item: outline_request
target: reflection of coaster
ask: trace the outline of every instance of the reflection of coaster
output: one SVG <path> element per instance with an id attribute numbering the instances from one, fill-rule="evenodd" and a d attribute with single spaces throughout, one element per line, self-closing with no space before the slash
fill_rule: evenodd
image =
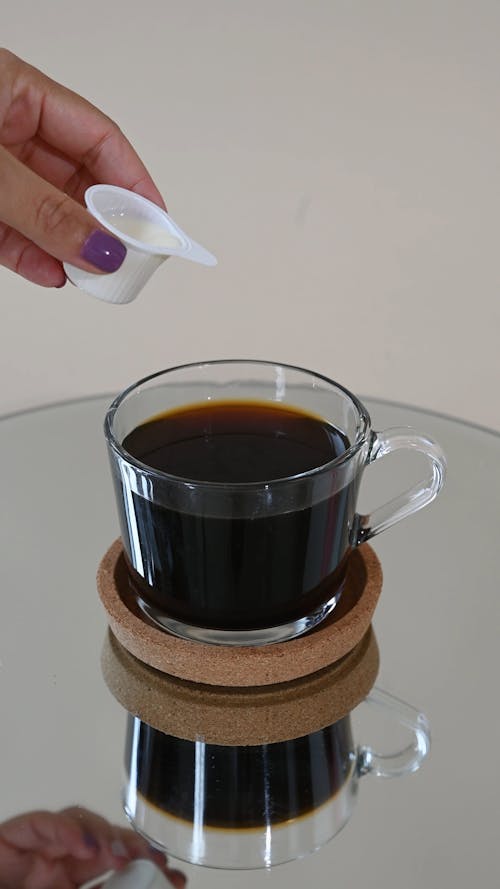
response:
<path id="1" fill-rule="evenodd" d="M 152 727 L 166 734 L 189 741 L 202 740 L 207 743 L 228 746 L 247 746 L 279 742 L 306 735 L 332 725 L 352 711 L 370 692 L 376 679 L 379 665 L 379 653 L 372 627 L 352 651 L 336 663 L 311 676 L 274 686 L 234 689 L 202 685 L 177 679 L 155 670 L 130 655 L 109 630 L 104 643 L 101 662 L 104 678 L 112 694 L 127 711 Z"/>
<path id="2" fill-rule="evenodd" d="M 98 590 L 114 634 L 126 649 L 141 661 L 161 671 L 182 679 L 214 685 L 245 687 L 286 682 L 315 672 L 337 661 L 353 649 L 367 631 L 381 591 L 382 577 L 380 562 L 371 547 L 365 544 L 353 551 L 349 559 L 345 585 L 340 601 L 331 616 L 306 635 L 281 643 L 247 647 L 212 645 L 184 640 L 159 629 L 149 621 L 137 605 L 130 592 L 122 545 L 119 539 L 111 547 L 102 559 L 97 576 Z"/>

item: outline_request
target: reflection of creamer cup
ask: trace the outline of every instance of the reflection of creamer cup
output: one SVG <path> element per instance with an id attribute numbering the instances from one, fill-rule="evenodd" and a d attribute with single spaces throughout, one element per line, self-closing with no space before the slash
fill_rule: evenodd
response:
<path id="1" fill-rule="evenodd" d="M 106 274 L 92 274 L 65 262 L 64 268 L 68 278 L 73 284 L 88 293 L 105 301 L 117 304 L 127 303 L 134 299 L 157 268 L 170 256 L 176 256 L 205 266 L 214 266 L 217 262 L 214 256 L 184 233 L 165 210 L 138 194 L 113 185 L 95 185 L 86 190 L 85 199 L 89 211 L 103 227 L 120 240 L 127 248 L 125 260 L 117 271 Z"/>

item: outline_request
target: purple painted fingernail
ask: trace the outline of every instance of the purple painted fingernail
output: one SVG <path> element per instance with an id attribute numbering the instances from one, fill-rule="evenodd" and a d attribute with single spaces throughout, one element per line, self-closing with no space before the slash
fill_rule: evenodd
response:
<path id="1" fill-rule="evenodd" d="M 100 230 L 94 230 L 84 243 L 81 252 L 81 256 L 83 259 L 102 271 L 110 273 L 116 271 L 122 264 L 126 256 L 127 251 L 125 246 L 116 238 L 104 231 Z"/>
<path id="2" fill-rule="evenodd" d="M 95 851 L 100 849 L 99 843 L 95 837 L 89 832 L 85 831 L 83 834 L 84 841 L 87 846 Z"/>

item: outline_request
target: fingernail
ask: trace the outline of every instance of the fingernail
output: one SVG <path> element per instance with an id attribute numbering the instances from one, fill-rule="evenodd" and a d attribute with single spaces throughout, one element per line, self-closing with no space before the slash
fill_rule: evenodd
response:
<path id="1" fill-rule="evenodd" d="M 114 272 L 121 266 L 126 256 L 127 251 L 125 246 L 116 238 L 104 231 L 95 229 L 87 239 L 84 244 L 81 251 L 81 256 L 83 259 L 102 271 L 107 272 Z"/>
<path id="2" fill-rule="evenodd" d="M 112 854 L 117 857 L 124 858 L 130 858 L 129 852 L 124 844 L 121 840 L 114 840 L 111 844 L 111 848 Z"/>
<path id="3" fill-rule="evenodd" d="M 187 878 L 182 872 L 177 870 L 170 869 L 165 872 L 165 875 L 171 884 L 178 889 L 180 886 L 185 887 L 187 883 Z"/>
<path id="4" fill-rule="evenodd" d="M 96 851 L 99 850 L 100 846 L 98 841 L 92 834 L 88 832 L 84 832 L 83 835 L 84 841 L 87 847 Z"/>

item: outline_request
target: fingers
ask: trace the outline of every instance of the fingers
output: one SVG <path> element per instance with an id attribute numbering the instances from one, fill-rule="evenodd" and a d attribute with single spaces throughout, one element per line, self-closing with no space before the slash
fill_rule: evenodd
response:
<path id="1" fill-rule="evenodd" d="M 37 134 L 20 146 L 10 146 L 9 151 L 23 163 L 37 174 L 80 203 L 84 204 L 84 194 L 87 188 L 96 183 L 95 178 L 83 167 L 43 140 Z"/>
<path id="2" fill-rule="evenodd" d="M 0 142 L 11 145 L 20 144 L 35 136 L 36 131 L 40 138 L 76 163 L 77 167 L 86 168 L 96 181 L 113 184 L 135 191 L 164 207 L 162 198 L 146 168 L 128 141 L 114 122 L 85 99 L 49 78 L 41 72 L 4 50 L 0 50 L 0 65 L 3 81 L 10 81 L 11 89 L 10 105 L 22 107 L 24 111 L 22 118 L 29 123 L 30 130 L 23 133 L 23 121 L 10 121 L 7 114 L 0 136 Z"/>
<path id="3" fill-rule="evenodd" d="M 115 828 L 116 835 L 118 842 L 122 842 L 126 849 L 131 859 L 144 859 L 153 861 L 162 871 L 176 889 L 182 889 L 186 884 L 186 878 L 183 873 L 168 866 L 168 860 L 165 854 L 154 848 L 142 837 L 132 830 L 125 828 Z"/>
<path id="4" fill-rule="evenodd" d="M 4 148 L 0 147 L 0 220 L 38 246 L 44 252 L 57 259 L 69 262 L 80 268 L 93 272 L 113 272 L 119 268 L 126 256 L 126 249 L 122 243 L 100 227 L 96 221 L 81 205 L 35 174 Z M 11 241 L 9 246 L 13 250 L 15 262 L 21 266 L 23 259 Z M 26 246 L 18 242 L 18 251 Z M 29 261 L 29 255 L 24 260 Z"/>
<path id="5" fill-rule="evenodd" d="M 115 123 L 83 98 L 50 80 L 50 85 L 45 95 L 39 125 L 40 137 L 72 158 L 89 171 L 96 181 L 117 185 L 135 191 L 163 207 L 164 201 L 144 165 L 127 139 Z"/>
<path id="6" fill-rule="evenodd" d="M 70 855 L 78 859 L 91 859 L 95 852 L 94 846 L 89 843 L 84 830 L 75 819 L 63 813 L 58 814 L 47 811 L 35 811 L 11 819 L 0 825 L 0 839 L 14 849 L 22 852 L 39 853 L 43 855 L 45 859 L 52 860 Z"/>
<path id="7" fill-rule="evenodd" d="M 43 286 L 63 286 L 65 278 L 62 262 L 66 261 L 84 270 L 96 273 L 117 271 L 127 254 L 124 245 L 99 225 L 81 205 L 86 188 L 97 182 L 107 182 L 135 191 L 164 207 L 162 198 L 143 163 L 115 123 L 86 100 L 52 80 L 8 51 L 0 49 L 0 264 Z"/>
<path id="8" fill-rule="evenodd" d="M 6 880 L 9 873 L 13 880 L 5 885 L 22 885 L 29 889 L 64 889 L 93 880 L 108 871 L 122 869 L 129 862 L 138 858 L 149 860 L 158 866 L 176 889 L 183 889 L 187 880 L 180 871 L 170 868 L 165 855 L 149 845 L 147 841 L 131 830 L 113 825 L 99 815 L 82 807 L 70 807 L 58 813 L 36 811 L 18 816 L 0 825 L 0 846 L 4 850 L 0 857 L 2 866 L 0 881 Z"/>
<path id="9" fill-rule="evenodd" d="M 183 889 L 187 884 L 187 879 L 185 875 L 179 870 L 173 869 L 168 868 L 165 872 L 168 879 L 171 884 L 177 889 Z"/>
<path id="10" fill-rule="evenodd" d="M 61 817 L 72 820 L 79 828 L 84 837 L 88 847 L 92 849 L 94 857 L 98 857 L 103 870 L 113 868 L 130 860 L 132 856 L 122 837 L 122 829 L 115 827 L 103 817 L 81 806 L 75 806 L 64 809 L 59 813 Z"/>
<path id="11" fill-rule="evenodd" d="M 30 868 L 23 882 L 16 885 L 21 885 L 23 889 L 59 889 L 74 889 L 74 883 L 67 873 L 64 866 L 61 862 L 53 862 L 45 860 L 43 857 L 39 856 L 33 860 Z"/>
<path id="12" fill-rule="evenodd" d="M 183 889 L 187 882 L 184 874 L 177 870 L 169 867 L 166 855 L 153 847 L 142 837 L 131 829 L 114 827 L 116 839 L 115 842 L 119 843 L 123 843 L 131 860 L 140 859 L 150 860 L 159 867 L 176 889 Z"/>
<path id="13" fill-rule="evenodd" d="M 66 277 L 61 263 L 14 230 L 0 223 L 0 264 L 24 277 L 28 280 L 39 285 L 47 287 L 62 287 L 65 283 Z"/>
<path id="14" fill-rule="evenodd" d="M 124 867 L 128 862 L 139 858 L 149 860 L 157 865 L 177 889 L 183 889 L 186 882 L 184 875 L 180 872 L 169 868 L 165 855 L 149 845 L 146 840 L 132 830 L 114 825 L 95 813 L 81 807 L 73 807 L 64 810 L 61 815 L 74 819 L 89 841 L 94 843 L 94 857 L 90 860 L 79 860 L 71 863 L 71 874 L 74 880 L 78 884 L 94 878 L 108 870 L 118 870 Z"/>

